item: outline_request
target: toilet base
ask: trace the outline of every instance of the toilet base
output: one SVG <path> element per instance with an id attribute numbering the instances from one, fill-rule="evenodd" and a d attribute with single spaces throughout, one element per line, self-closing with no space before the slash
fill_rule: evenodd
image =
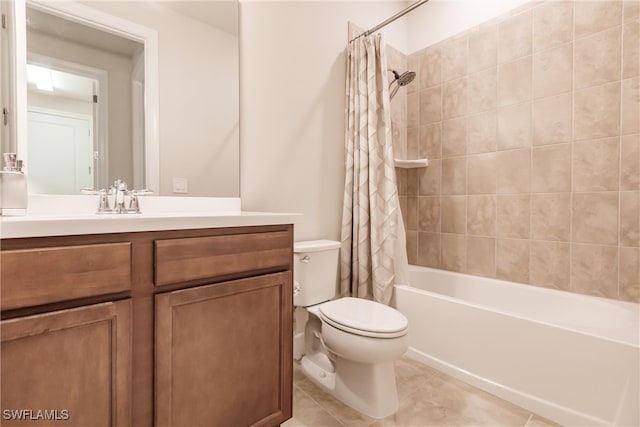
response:
<path id="1" fill-rule="evenodd" d="M 305 375 L 325 390 L 328 391 L 335 389 L 336 381 L 336 374 L 331 365 L 331 363 L 325 354 L 321 353 L 316 353 L 309 356 L 303 356 L 301 360 L 301 366 Z"/>
<path id="2" fill-rule="evenodd" d="M 358 411 L 372 418 L 383 418 L 394 414 L 398 408 L 398 401 L 394 367 L 394 362 L 388 362 L 369 364 L 351 361 L 338 357 L 332 365 L 328 366 L 323 361 L 314 359 L 315 353 L 310 356 L 303 356 L 301 363 L 304 374 L 317 385 L 343 403 Z M 333 366 L 335 366 L 335 372 L 331 372 Z"/>

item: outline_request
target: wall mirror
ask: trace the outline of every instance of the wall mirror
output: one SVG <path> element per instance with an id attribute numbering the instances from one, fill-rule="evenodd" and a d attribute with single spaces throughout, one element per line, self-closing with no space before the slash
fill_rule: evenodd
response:
<path id="1" fill-rule="evenodd" d="M 77 194 L 82 187 L 106 188 L 115 178 L 123 178 L 134 188 L 150 188 L 160 195 L 239 197 L 238 5 L 236 1 L 116 1 L 64 2 L 16 1 L 15 74 L 15 144 L 19 157 L 25 159 L 31 193 Z M 3 152 L 11 145 L 3 142 Z"/>

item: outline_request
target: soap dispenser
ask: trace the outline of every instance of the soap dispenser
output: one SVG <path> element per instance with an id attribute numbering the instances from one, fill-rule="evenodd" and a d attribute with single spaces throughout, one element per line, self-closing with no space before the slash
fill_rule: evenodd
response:
<path id="1" fill-rule="evenodd" d="M 5 153 L 4 156 L 5 165 L 2 171 L 0 171 L 0 215 L 18 215 L 26 213 L 28 194 L 27 187 L 27 178 L 23 171 L 23 160 L 17 160 L 16 153 Z"/>

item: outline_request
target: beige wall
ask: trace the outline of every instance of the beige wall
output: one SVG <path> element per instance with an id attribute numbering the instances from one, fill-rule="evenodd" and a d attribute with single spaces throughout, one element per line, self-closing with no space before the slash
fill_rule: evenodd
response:
<path id="1" fill-rule="evenodd" d="M 241 161 L 241 190 L 243 210 L 256 210 L 302 212 L 305 222 L 296 226 L 296 240 L 313 239 L 339 239 L 344 181 L 344 125 L 347 24 L 350 20 L 367 29 L 406 6 L 398 2 L 271 2 L 249 1 L 240 3 L 241 21 L 241 134 L 242 138 Z M 404 29 L 399 22 L 385 31 L 396 43 L 403 44 Z"/>
<path id="2" fill-rule="evenodd" d="M 410 262 L 433 267 L 629 301 L 640 301 L 640 162 L 639 133 L 640 68 L 638 50 L 640 8 L 637 2 L 558 1 L 523 5 L 512 12 L 409 55 L 409 66 L 420 70 L 420 84 L 409 86 L 407 105 L 407 155 L 431 158 L 429 167 L 399 173 L 403 212 L 408 230 L 408 249 Z"/>

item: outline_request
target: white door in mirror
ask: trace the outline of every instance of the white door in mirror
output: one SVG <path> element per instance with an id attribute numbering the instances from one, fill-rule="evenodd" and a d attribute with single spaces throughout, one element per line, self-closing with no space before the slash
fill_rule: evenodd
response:
<path id="1" fill-rule="evenodd" d="M 51 110 L 51 112 L 39 111 L 28 111 L 28 181 L 31 192 L 39 194 L 76 194 L 83 188 L 90 188 L 95 186 L 93 169 L 94 165 L 93 155 L 94 151 L 93 137 L 91 133 L 91 117 L 60 111 Z"/>
<path id="2" fill-rule="evenodd" d="M 174 176 L 173 181 L 173 193 L 188 193 L 188 180 L 185 178 L 175 178 Z"/>

